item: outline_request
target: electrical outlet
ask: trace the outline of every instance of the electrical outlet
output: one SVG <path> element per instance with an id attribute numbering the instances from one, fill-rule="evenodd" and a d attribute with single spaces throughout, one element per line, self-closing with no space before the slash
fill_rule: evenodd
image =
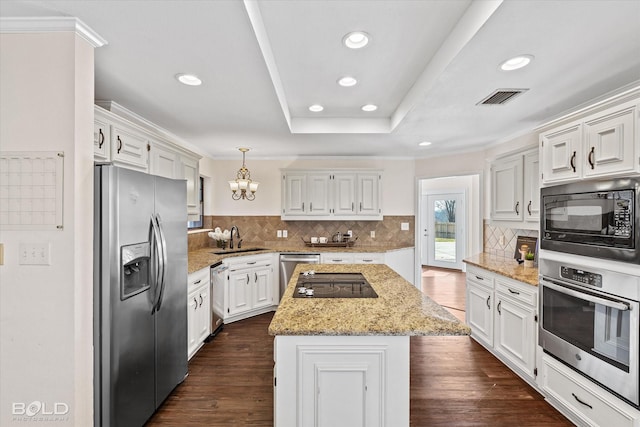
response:
<path id="1" fill-rule="evenodd" d="M 282 236 L 283 238 L 287 238 L 288 236 L 288 231 L 286 230 L 282 230 Z"/>
<path id="2" fill-rule="evenodd" d="M 282 230 L 277 230 L 277 238 L 282 238 Z"/>
<path id="3" fill-rule="evenodd" d="M 346 235 L 351 238 L 352 236 L 353 238 L 352 231 L 352 230 L 347 230 Z"/>
<path id="4" fill-rule="evenodd" d="M 375 238 L 376 234 L 374 230 L 373 230 L 371 231 L 370 232 L 370 236 L 371 238 Z"/>
<path id="5" fill-rule="evenodd" d="M 19 243 L 19 264 L 24 265 L 50 265 L 50 243 Z"/>
<path id="6" fill-rule="evenodd" d="M 401 225 L 401 230 L 404 231 L 408 231 L 409 229 L 409 223 L 407 222 L 402 222 Z"/>
<path id="7" fill-rule="evenodd" d="M 499 238 L 499 244 L 502 246 L 506 245 L 505 244 L 505 237 L 504 235 L 500 235 Z"/>

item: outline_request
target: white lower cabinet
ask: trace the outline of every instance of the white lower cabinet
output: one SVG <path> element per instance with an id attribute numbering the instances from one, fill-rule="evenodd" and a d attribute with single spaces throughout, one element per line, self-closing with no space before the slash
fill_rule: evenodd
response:
<path id="1" fill-rule="evenodd" d="M 536 311 L 537 305 L 537 290 L 531 286 L 514 281 L 507 281 L 497 278 L 495 284 L 494 339 L 493 347 L 503 360 L 508 360 L 510 364 L 517 367 L 531 379 L 535 381 L 537 333 Z"/>
<path id="2" fill-rule="evenodd" d="M 466 315 L 466 323 L 471 327 L 472 333 L 472 337 L 489 347 L 493 347 L 493 322 L 494 318 L 493 289 L 493 278 L 482 278 L 483 282 L 470 279 L 471 272 L 468 267 L 467 272 Z M 472 276 L 481 278 L 483 276 L 476 275 Z"/>
<path id="3" fill-rule="evenodd" d="M 188 280 L 187 312 L 188 336 L 188 358 L 190 359 L 201 347 L 204 341 L 210 334 L 211 317 L 210 296 L 210 268 L 204 268 L 189 275 Z"/>
<path id="4" fill-rule="evenodd" d="M 258 255 L 235 257 L 225 260 L 226 272 L 226 278 L 224 286 L 225 291 L 223 297 L 223 318 L 225 323 L 229 323 L 273 310 L 278 302 L 275 297 L 278 293 L 276 277 L 275 260 L 275 254 Z"/>
<path id="5" fill-rule="evenodd" d="M 611 395 L 577 373 L 551 357 L 544 354 L 542 358 L 542 372 L 541 387 L 549 402 L 577 425 L 582 426 L 605 427 L 613 426 L 618 427 L 637 427 L 640 423 L 640 414 L 638 410 Z"/>
<path id="6" fill-rule="evenodd" d="M 536 379 L 537 313 L 538 291 L 536 287 L 504 277 L 476 267 L 467 265 L 466 323 L 471 327 L 471 336 L 484 346 L 524 379 L 535 386 Z"/>
<path id="7" fill-rule="evenodd" d="M 409 336 L 277 336 L 274 341 L 274 406 L 274 426 L 279 427 L 355 426 L 380 427 L 384 426 L 409 427 Z"/>

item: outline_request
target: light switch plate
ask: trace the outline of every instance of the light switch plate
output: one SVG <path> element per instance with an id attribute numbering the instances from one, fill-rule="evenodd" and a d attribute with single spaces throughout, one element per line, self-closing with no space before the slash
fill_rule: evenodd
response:
<path id="1" fill-rule="evenodd" d="M 288 236 L 288 231 L 286 230 L 282 230 L 282 236 L 283 238 L 287 238 Z"/>
<path id="2" fill-rule="evenodd" d="M 46 242 L 34 242 L 30 243 L 19 243 L 19 265 L 50 265 L 50 243 Z"/>
<path id="3" fill-rule="evenodd" d="M 371 238 L 375 238 L 376 235 L 375 230 L 371 230 L 373 231 L 370 231 L 370 236 Z"/>
<path id="4" fill-rule="evenodd" d="M 282 230 L 277 230 L 277 238 L 282 238 Z"/>
<path id="5" fill-rule="evenodd" d="M 409 223 L 407 222 L 402 222 L 401 225 L 401 230 L 404 231 L 408 231 L 409 229 Z"/>

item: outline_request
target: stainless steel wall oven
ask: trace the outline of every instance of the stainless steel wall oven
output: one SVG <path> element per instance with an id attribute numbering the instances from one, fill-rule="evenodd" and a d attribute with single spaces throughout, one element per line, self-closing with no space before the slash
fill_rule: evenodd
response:
<path id="1" fill-rule="evenodd" d="M 640 178 L 619 178 L 602 181 L 586 181 L 544 188 L 541 191 L 541 248 L 556 251 L 593 257 L 640 264 Z"/>
<path id="2" fill-rule="evenodd" d="M 639 363 L 640 319 L 640 276 L 589 267 L 588 258 L 576 257 L 577 263 L 570 263 L 542 258 L 540 262 L 540 306 L 539 343 L 544 351 L 640 409 L 640 370 Z"/>

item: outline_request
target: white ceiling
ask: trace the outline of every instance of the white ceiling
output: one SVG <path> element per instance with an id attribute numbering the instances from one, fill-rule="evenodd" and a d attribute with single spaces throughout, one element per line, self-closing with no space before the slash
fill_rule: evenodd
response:
<path id="1" fill-rule="evenodd" d="M 215 158 L 239 158 L 238 147 L 251 147 L 250 158 L 321 156 L 361 156 L 422 158 L 451 152 L 471 150 L 505 140 L 528 131 L 570 109 L 622 87 L 640 83 L 640 0 L 538 0 L 438 0 L 207 0 L 155 1 L 42 0 L 24 1 L 0 0 L 0 16 L 76 16 L 109 42 L 96 50 L 96 99 L 112 100 L 161 126 Z M 527 92 L 502 106 L 477 106 L 478 102 L 498 88 L 528 88 Z M 361 29 L 371 34 L 371 44 L 355 52 L 341 45 L 344 34 Z M 530 67 L 507 73 L 498 69 L 501 61 L 521 53 L 536 56 Z M 203 86 L 189 88 L 175 81 L 175 74 L 191 71 L 203 80 Z M 337 86 L 336 79 L 347 74 L 357 77 L 360 83 L 351 89 Z M 360 111 L 361 104 L 376 103 L 380 108 L 372 114 Z M 306 107 L 317 102 L 325 106 L 323 113 L 310 113 Z M 430 148 L 417 147 L 420 141 L 432 141 Z"/>

